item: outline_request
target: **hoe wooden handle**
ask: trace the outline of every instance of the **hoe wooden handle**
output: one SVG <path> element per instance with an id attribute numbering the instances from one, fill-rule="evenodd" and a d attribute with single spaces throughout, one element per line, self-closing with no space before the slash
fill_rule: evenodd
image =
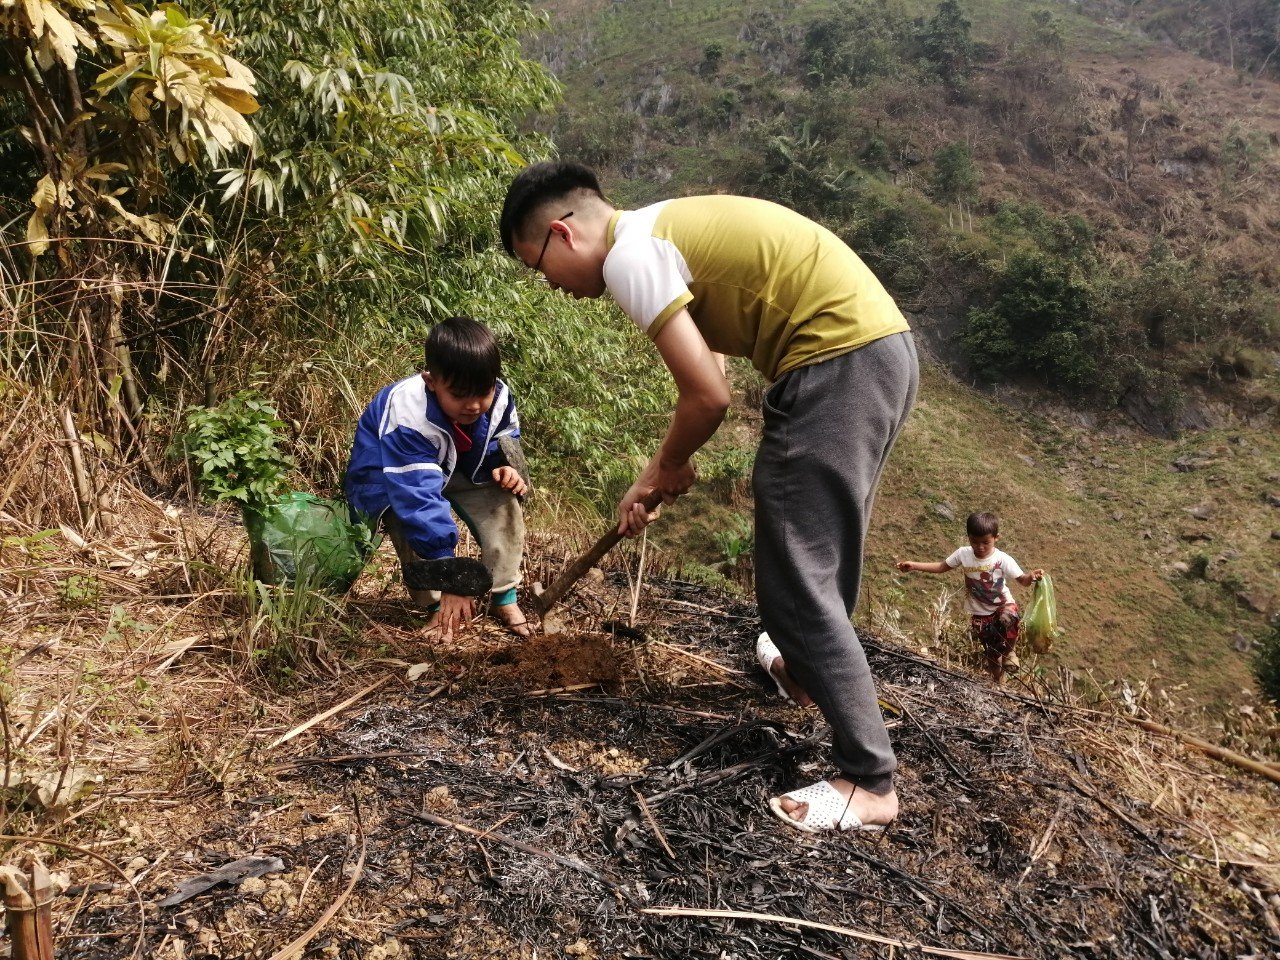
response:
<path id="1" fill-rule="evenodd" d="M 570 588 L 610 550 L 624 537 L 614 526 L 571 564 L 552 584 L 535 597 L 533 602 L 538 614 L 544 614 L 567 593 Z M 656 490 L 640 501 L 650 513 L 662 503 L 662 494 Z"/>

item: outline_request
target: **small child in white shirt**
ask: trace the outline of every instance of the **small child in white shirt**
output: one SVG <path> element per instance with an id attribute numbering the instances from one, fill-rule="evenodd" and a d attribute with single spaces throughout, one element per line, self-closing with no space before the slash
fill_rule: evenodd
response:
<path id="1" fill-rule="evenodd" d="M 983 651 L 985 668 L 999 684 L 1006 674 L 1016 672 L 1020 666 L 1016 651 L 1020 622 L 1018 607 L 1006 582 L 1011 578 L 1026 587 L 1043 577 L 1043 570 L 1037 569 L 1026 574 L 1014 558 L 995 547 L 999 537 L 999 520 L 995 514 L 987 512 L 969 514 L 966 523 L 968 545 L 955 550 L 945 561 L 928 563 L 901 560 L 895 567 L 903 572 L 945 573 L 960 567 L 964 573 L 972 635 Z"/>

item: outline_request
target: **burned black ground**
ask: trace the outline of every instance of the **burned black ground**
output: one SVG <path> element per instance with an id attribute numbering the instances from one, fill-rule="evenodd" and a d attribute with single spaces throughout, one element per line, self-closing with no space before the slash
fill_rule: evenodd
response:
<path id="1" fill-rule="evenodd" d="M 830 774 L 823 725 L 816 713 L 782 705 L 750 658 L 758 625 L 752 606 L 670 579 L 647 585 L 635 630 L 601 629 L 624 602 L 625 583 L 600 582 L 576 599 L 567 633 L 521 647 L 509 639 L 460 640 L 431 650 L 430 670 L 414 685 L 358 705 L 255 782 L 264 792 L 232 802 L 192 837 L 186 864 L 140 888 L 151 902 L 167 894 L 181 869 L 194 874 L 248 853 L 280 856 L 292 881 L 218 893 L 152 916 L 143 956 L 185 941 L 185 957 L 267 957 L 336 899 L 365 853 L 353 895 L 305 955 L 339 957 L 548 957 L 652 958 L 891 957 L 904 951 L 837 933 L 770 921 L 647 914 L 647 908 L 676 907 L 761 913 L 834 925 L 931 948 L 1044 958 L 1260 958 L 1280 955 L 1266 900 L 1269 880 L 1243 861 L 1215 860 L 1201 829 L 1117 785 L 1113 767 L 1130 742 L 1099 735 L 1105 724 L 1022 683 L 1003 690 L 870 636 L 865 637 L 900 761 L 901 818 L 885 835 L 811 837 L 786 827 L 768 812 L 767 797 Z M 137 911 L 110 891 L 88 899 L 62 955 L 86 960 L 129 955 Z M 1148 748 L 1170 750 L 1169 776 L 1218 780 L 1214 767 L 1151 742 Z M 260 824 L 264 810 L 290 812 Z"/>

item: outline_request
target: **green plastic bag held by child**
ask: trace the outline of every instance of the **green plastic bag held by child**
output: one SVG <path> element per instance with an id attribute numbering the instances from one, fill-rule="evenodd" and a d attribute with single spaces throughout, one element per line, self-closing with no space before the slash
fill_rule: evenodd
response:
<path id="1" fill-rule="evenodd" d="M 1033 598 L 1028 611 L 1022 621 L 1022 637 L 1036 654 L 1048 653 L 1057 635 L 1055 595 L 1051 577 L 1046 573 L 1035 583 Z"/>

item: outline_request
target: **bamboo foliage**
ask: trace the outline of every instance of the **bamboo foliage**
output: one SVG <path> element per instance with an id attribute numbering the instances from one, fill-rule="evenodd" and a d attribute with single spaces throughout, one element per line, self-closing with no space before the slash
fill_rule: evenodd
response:
<path id="1" fill-rule="evenodd" d="M 114 0 L 0 0 L 0 128 L 17 132 L 0 138 L 0 203 L 22 215 L 0 226 L 0 376 L 37 390 L 70 414 L 90 460 L 140 459 L 153 478 L 166 470 L 158 455 L 187 403 L 216 401 L 259 380 L 265 351 L 320 349 L 342 337 L 364 343 L 460 310 L 475 271 L 466 267 L 478 247 L 491 245 L 501 193 L 525 157 L 545 155 L 545 140 L 519 132 L 524 116 L 553 104 L 560 88 L 544 67 L 523 57 L 519 38 L 546 25 L 524 0 L 231 0 L 151 5 Z M 269 381 L 273 399 L 291 423 L 325 418 L 296 401 L 312 391 L 302 359 Z"/>
<path id="2" fill-rule="evenodd" d="M 243 57 L 274 97 L 257 124 L 261 147 L 249 162 L 218 171 L 222 200 L 247 203 L 245 225 L 255 247 L 272 250 L 277 279 L 297 293 L 302 309 L 352 327 L 393 322 L 409 325 L 449 311 L 448 296 L 436 282 L 423 282 L 437 270 L 436 255 L 476 241 L 490 244 L 501 191 L 529 152 L 543 152 L 542 142 L 520 138 L 516 125 L 529 111 L 549 108 L 560 88 L 544 67 L 523 58 L 518 38 L 542 27 L 546 19 L 514 0 L 229 0 L 218 5 L 218 24 L 235 30 Z"/>
<path id="3" fill-rule="evenodd" d="M 121 62 L 98 77 L 93 87 L 101 97 L 127 87 L 129 113 L 134 121 L 149 123 L 158 106 L 163 115 L 169 150 L 181 163 L 190 160 L 196 146 L 204 146 L 213 165 L 236 146 L 252 146 L 256 136 L 244 117 L 258 111 L 253 73 L 226 52 L 230 42 L 206 20 L 188 18 L 180 9 L 169 4 L 149 15 L 115 0 L 110 8 L 100 8 L 95 18 L 105 43 L 115 51 Z"/>

